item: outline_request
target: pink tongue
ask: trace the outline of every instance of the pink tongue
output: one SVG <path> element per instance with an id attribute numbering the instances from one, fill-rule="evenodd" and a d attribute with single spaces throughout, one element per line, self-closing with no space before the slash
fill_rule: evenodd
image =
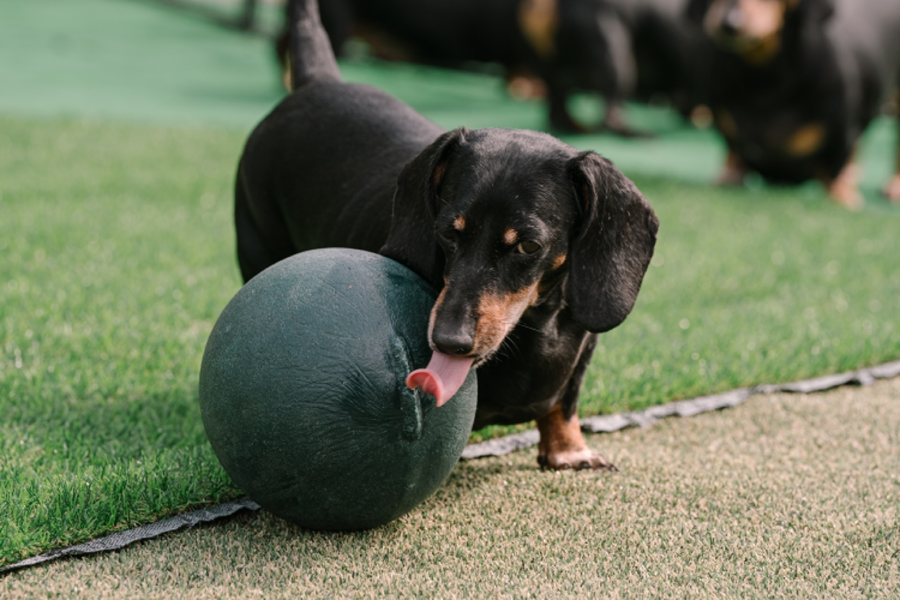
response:
<path id="1" fill-rule="evenodd" d="M 411 389 L 421 388 L 425 392 L 434 396 L 437 400 L 436 406 L 440 407 L 444 404 L 457 392 L 464 382 L 473 362 L 473 358 L 462 358 L 450 356 L 435 351 L 426 369 L 418 369 L 409 374 L 406 380 L 406 385 Z"/>

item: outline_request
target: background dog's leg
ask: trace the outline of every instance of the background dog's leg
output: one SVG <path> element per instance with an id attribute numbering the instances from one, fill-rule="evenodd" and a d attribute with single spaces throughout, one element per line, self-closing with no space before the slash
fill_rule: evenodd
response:
<path id="1" fill-rule="evenodd" d="M 836 177 L 832 179 L 827 177 L 822 177 L 822 182 L 826 186 L 829 195 L 832 200 L 845 207 L 852 210 L 856 210 L 861 208 L 864 202 L 863 197 L 858 187 L 858 178 L 859 168 L 855 161 L 856 150 L 854 149 L 848 161 L 841 170 Z"/>
<path id="2" fill-rule="evenodd" d="M 895 203 L 900 203 L 900 93 L 898 93 L 895 100 L 896 110 L 897 137 L 896 144 L 896 159 L 895 174 L 883 190 L 885 196 Z"/>
<path id="3" fill-rule="evenodd" d="M 551 129 L 560 133 L 586 133 L 587 129 L 573 118 L 567 107 L 567 94 L 565 90 L 560 89 L 559 85 L 549 81 L 547 85 L 547 100 L 549 108 L 549 120 Z"/>
<path id="4" fill-rule="evenodd" d="M 742 186 L 748 170 L 741 159 L 733 150 L 729 150 L 727 155 L 725 164 L 715 183 L 718 185 L 729 186 Z"/>
<path id="5" fill-rule="evenodd" d="M 623 137 L 642 138 L 652 138 L 652 134 L 634 129 L 628 126 L 624 108 L 622 101 L 611 97 L 607 97 L 606 102 L 606 109 L 601 126 L 602 130 L 609 131 Z"/>
<path id="6" fill-rule="evenodd" d="M 893 202 L 896 203 L 900 203 L 900 152 L 898 152 L 898 167 L 896 173 L 885 187 L 883 191 L 885 196 Z"/>

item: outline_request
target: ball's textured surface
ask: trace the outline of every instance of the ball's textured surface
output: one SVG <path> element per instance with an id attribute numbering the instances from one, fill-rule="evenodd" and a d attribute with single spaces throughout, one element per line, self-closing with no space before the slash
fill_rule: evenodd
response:
<path id="1" fill-rule="evenodd" d="M 457 463 L 473 424 L 477 393 L 474 370 L 458 393 L 445 405 L 436 409 L 434 398 L 404 386 L 407 373 L 429 362 L 427 323 L 436 294 L 422 279 L 400 264 L 376 254 L 346 249 L 325 249 L 301 253 L 268 268 L 246 284 L 228 304 L 212 330 L 202 360 L 199 389 L 202 417 L 208 438 L 223 467 L 248 496 L 274 514 L 308 528 L 327 530 L 355 530 L 375 527 L 403 515 L 437 489 Z"/>

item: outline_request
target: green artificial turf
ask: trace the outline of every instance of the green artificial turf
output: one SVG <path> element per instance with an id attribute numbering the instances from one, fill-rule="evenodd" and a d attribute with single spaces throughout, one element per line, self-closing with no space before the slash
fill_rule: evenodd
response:
<path id="1" fill-rule="evenodd" d="M 636 178 L 657 209 L 663 225 L 658 246 L 635 310 L 625 326 L 602 336 L 584 393 L 587 412 L 631 409 L 657 403 L 662 399 L 692 396 L 765 382 L 781 382 L 860 367 L 900 356 L 900 273 L 892 266 L 900 249 L 897 213 L 886 218 L 877 212 L 850 214 L 826 202 L 817 194 L 806 197 L 792 190 L 766 190 L 755 193 L 684 185 Z"/>
<path id="2" fill-rule="evenodd" d="M 229 220 L 230 182 L 240 135 L 113 126 L 66 121 L 34 122 L 0 119 L 0 384 L 0 453 L 0 561 L 91 536 L 103 531 L 153 519 L 178 508 L 219 500 L 223 492 L 234 493 L 207 445 L 196 408 L 198 360 L 213 320 L 238 285 Z"/>
<path id="3" fill-rule="evenodd" d="M 249 129 L 281 95 L 269 47 L 263 39 L 243 37 L 149 2 L 114 0 L 11 1 L 0 21 L 0 79 L 7 83 L 0 97 L 0 416 L 0 564 L 238 494 L 208 447 L 199 417 L 197 381 L 202 348 L 216 317 L 241 284 L 234 259 L 231 202 L 234 167 Z M 877 186 L 887 174 L 896 133 L 884 122 L 873 128 L 863 144 L 865 211 L 852 214 L 828 202 L 816 185 L 782 189 L 755 185 L 746 190 L 723 190 L 707 186 L 721 157 L 721 145 L 712 132 L 691 130 L 665 110 L 629 107 L 634 123 L 659 133 L 655 140 L 623 140 L 606 136 L 571 137 L 568 142 L 606 154 L 640 185 L 663 222 L 658 249 L 633 315 L 621 327 L 603 336 L 582 395 L 583 414 L 626 410 L 755 383 L 786 381 L 900 359 L 900 275 L 896 268 L 900 211 L 877 196 Z M 481 74 L 451 74 L 422 68 L 360 61 L 342 65 L 347 78 L 375 84 L 399 96 L 442 125 L 541 127 L 545 117 L 540 103 L 508 100 L 498 80 Z M 581 100 L 578 111 L 596 116 L 597 106 Z"/>
<path id="4" fill-rule="evenodd" d="M 239 287 L 231 219 L 231 180 L 244 135 L 219 130 L 151 127 L 75 120 L 31 120 L 0 118 L 0 253 L 0 349 L 0 451 L 0 559 L 4 562 L 237 494 L 207 445 L 199 417 L 197 379 L 204 342 L 219 312 Z M 730 191 L 638 175 L 635 180 L 654 205 L 663 224 L 657 252 L 633 315 L 619 328 L 603 336 L 581 398 L 584 414 L 630 409 L 744 385 L 782 381 L 869 365 L 900 357 L 900 274 L 894 266 L 900 248 L 897 210 L 886 206 L 853 214 L 823 200 L 820 194 L 793 190 Z"/>
<path id="5" fill-rule="evenodd" d="M 845 387 L 823 393 L 760 395 L 734 409 L 591 437 L 587 441 L 622 469 L 618 472 L 540 472 L 535 469 L 537 448 L 460 464 L 436 493 L 404 517 L 376 530 L 349 533 L 305 531 L 264 511 L 246 512 L 210 527 L 198 527 L 101 555 L 60 561 L 0 578 L 0 596 L 11 598 L 56 598 L 93 600 L 130 598 L 243 600 L 247 598 L 449 598 L 758 599 L 887 599 L 900 597 L 900 517 L 897 510 L 900 415 L 900 377 L 863 388 Z"/>

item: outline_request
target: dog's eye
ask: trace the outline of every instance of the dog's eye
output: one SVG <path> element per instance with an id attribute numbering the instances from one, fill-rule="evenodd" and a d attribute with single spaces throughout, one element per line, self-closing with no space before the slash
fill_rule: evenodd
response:
<path id="1" fill-rule="evenodd" d="M 519 242 L 516 248 L 516 251 L 521 254 L 532 254 L 541 249 L 540 245 L 535 242 L 527 241 Z"/>

